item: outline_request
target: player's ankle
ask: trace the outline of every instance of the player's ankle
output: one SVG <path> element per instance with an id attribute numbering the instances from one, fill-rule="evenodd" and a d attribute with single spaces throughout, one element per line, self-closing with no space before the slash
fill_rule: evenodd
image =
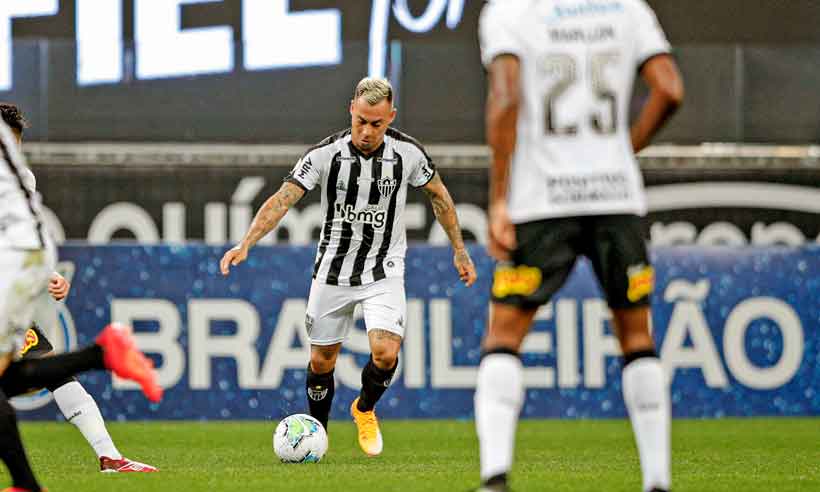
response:
<path id="1" fill-rule="evenodd" d="M 507 474 L 508 473 L 504 472 L 490 477 L 482 482 L 483 485 L 488 487 L 497 486 L 506 486 L 508 481 Z"/>
<path id="2" fill-rule="evenodd" d="M 359 397 L 356 403 L 356 409 L 360 412 L 370 412 L 374 410 L 375 405 L 371 405 L 366 402 L 363 398 Z"/>

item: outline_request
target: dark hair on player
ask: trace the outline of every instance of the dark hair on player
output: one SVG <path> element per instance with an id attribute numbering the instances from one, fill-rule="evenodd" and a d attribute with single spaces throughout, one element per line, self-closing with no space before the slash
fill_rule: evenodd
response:
<path id="1" fill-rule="evenodd" d="M 0 114 L 3 120 L 9 127 L 22 134 L 25 128 L 29 128 L 30 126 L 29 121 L 24 117 L 22 112 L 17 105 L 10 103 L 0 102 Z"/>

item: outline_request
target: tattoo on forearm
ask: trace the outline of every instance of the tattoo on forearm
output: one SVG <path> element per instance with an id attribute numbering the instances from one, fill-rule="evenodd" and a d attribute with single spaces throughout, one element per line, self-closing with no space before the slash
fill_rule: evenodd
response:
<path id="1" fill-rule="evenodd" d="M 439 175 L 437 173 L 428 185 L 422 190 L 429 196 L 436 218 L 448 236 L 453 247 L 459 249 L 464 247 L 463 239 L 454 202 Z"/>
<path id="2" fill-rule="evenodd" d="M 455 258 L 458 263 L 466 263 L 471 262 L 471 259 L 469 254 L 466 249 L 464 249 L 456 252 Z"/>
<path id="3" fill-rule="evenodd" d="M 459 247 L 463 244 L 463 240 L 454 202 L 446 191 L 444 193 L 438 194 L 429 193 L 435 216 L 447 234 L 452 244 Z"/>
<path id="4" fill-rule="evenodd" d="M 446 217 L 448 212 L 454 208 L 452 202 L 448 203 L 448 202 L 444 197 L 438 196 L 434 196 L 431 201 L 435 216 L 440 220 Z"/>
<path id="5" fill-rule="evenodd" d="M 268 233 L 273 230 L 282 218 L 287 212 L 304 194 L 301 190 L 289 183 L 285 183 L 278 191 L 265 202 L 256 215 L 246 238 L 252 246 Z"/>

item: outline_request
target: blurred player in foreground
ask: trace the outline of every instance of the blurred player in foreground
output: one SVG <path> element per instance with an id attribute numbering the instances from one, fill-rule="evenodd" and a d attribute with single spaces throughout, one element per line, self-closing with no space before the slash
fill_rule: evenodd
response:
<path id="1" fill-rule="evenodd" d="M 488 71 L 487 135 L 492 154 L 489 220 L 491 254 L 500 261 L 494 275 L 489 329 L 485 337 L 475 399 L 477 430 L 480 442 L 482 491 L 505 491 L 512 462 L 515 431 L 524 396 L 519 350 L 538 309 L 564 284 L 580 254 L 590 260 L 612 312 L 615 330 L 623 355 L 623 396 L 630 417 L 640 457 L 644 491 L 664 492 L 670 489 L 670 403 L 667 382 L 651 336 L 649 308 L 654 279 L 642 233 L 641 218 L 647 210 L 642 178 L 634 154 L 643 148 L 682 102 L 684 86 L 657 18 L 643 0 L 584 1 L 572 0 L 494 1 L 485 6 L 480 21 L 482 59 Z M 636 69 L 650 87 L 649 97 L 630 132 L 628 110 Z"/>
<path id="2" fill-rule="evenodd" d="M 469 287 L 476 281 L 475 267 L 464 245 L 453 200 L 423 147 L 413 138 L 389 127 L 396 115 L 392 86 L 384 79 L 365 78 L 358 84 L 350 104 L 351 128 L 327 138 L 306 152 L 278 192 L 268 199 L 259 211 L 242 242 L 224 254 L 220 266 L 223 274 L 246 259 L 250 248 L 275 228 L 284 215 L 306 192 L 320 186 L 322 192 L 322 212 L 325 218 L 315 264 L 307 308 L 306 327 L 311 343 L 311 352 L 306 381 L 306 390 L 310 413 L 327 428 L 335 388 L 334 370 L 338 354 L 354 323 L 354 309 L 358 304 L 362 307 L 372 355 L 362 372 L 362 390 L 351 406 L 351 414 L 357 426 L 360 447 L 369 456 L 380 455 L 384 446 L 375 411 L 375 405 L 389 385 L 398 365 L 398 356 L 405 330 L 406 302 L 404 284 L 404 265 L 406 246 L 404 215 L 408 184 L 425 192 L 431 201 L 435 215 L 450 239 L 454 252 L 454 264 L 462 281 Z"/>
<path id="3" fill-rule="evenodd" d="M 160 401 L 163 390 L 156 384 L 156 375 L 149 359 L 136 349 L 127 327 L 115 324 L 107 326 L 96 339 L 95 343 L 75 351 L 44 358 L 18 359 L 26 331 L 30 328 L 54 268 L 56 250 L 44 231 L 38 195 L 29 191 L 24 184 L 26 165 L 15 138 L 5 122 L 0 122 L 0 195 L 4 198 L 0 203 L 0 307 L 0 458 L 8 468 L 14 485 L 7 491 L 37 492 L 41 489 L 29 465 L 19 434 L 15 412 L 8 399 L 35 389 L 54 385 L 77 373 L 90 370 L 110 370 L 120 377 L 138 382 L 150 401 Z"/>
<path id="4" fill-rule="evenodd" d="M 71 376 L 46 387 L 51 391 L 58 406 L 65 419 L 77 427 L 97 455 L 101 472 L 109 473 L 122 472 L 157 472 L 155 467 L 134 461 L 122 456 L 107 430 L 98 406 L 93 398 L 74 377 Z M 19 354 L 23 359 L 53 355 L 53 347 L 41 328 L 35 323 L 27 331 L 24 339 L 25 343 Z M 11 128 L 19 146 L 22 146 L 23 133 L 28 124 L 18 107 L 12 104 L 0 103 L 0 115 L 5 123 Z M 49 278 L 48 293 L 56 301 L 61 301 L 69 295 L 70 283 L 59 273 L 53 272 Z M 23 183 L 30 194 L 36 195 L 36 179 L 30 169 L 26 168 L 22 172 Z M 42 312 L 53 310 L 49 299 L 43 299 L 40 304 Z M 35 319 L 52 319 L 40 313 L 35 313 Z"/>

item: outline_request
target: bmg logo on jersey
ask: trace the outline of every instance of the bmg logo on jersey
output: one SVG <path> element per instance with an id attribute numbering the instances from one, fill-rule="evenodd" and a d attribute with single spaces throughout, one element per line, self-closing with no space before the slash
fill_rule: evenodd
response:
<path id="1" fill-rule="evenodd" d="M 345 204 L 337 203 L 335 206 L 336 214 L 341 216 L 344 221 L 352 223 L 359 223 L 371 225 L 378 230 L 383 230 L 386 224 L 387 211 L 377 206 L 369 205 L 361 210 L 355 210 L 354 206 L 350 204 Z"/>

